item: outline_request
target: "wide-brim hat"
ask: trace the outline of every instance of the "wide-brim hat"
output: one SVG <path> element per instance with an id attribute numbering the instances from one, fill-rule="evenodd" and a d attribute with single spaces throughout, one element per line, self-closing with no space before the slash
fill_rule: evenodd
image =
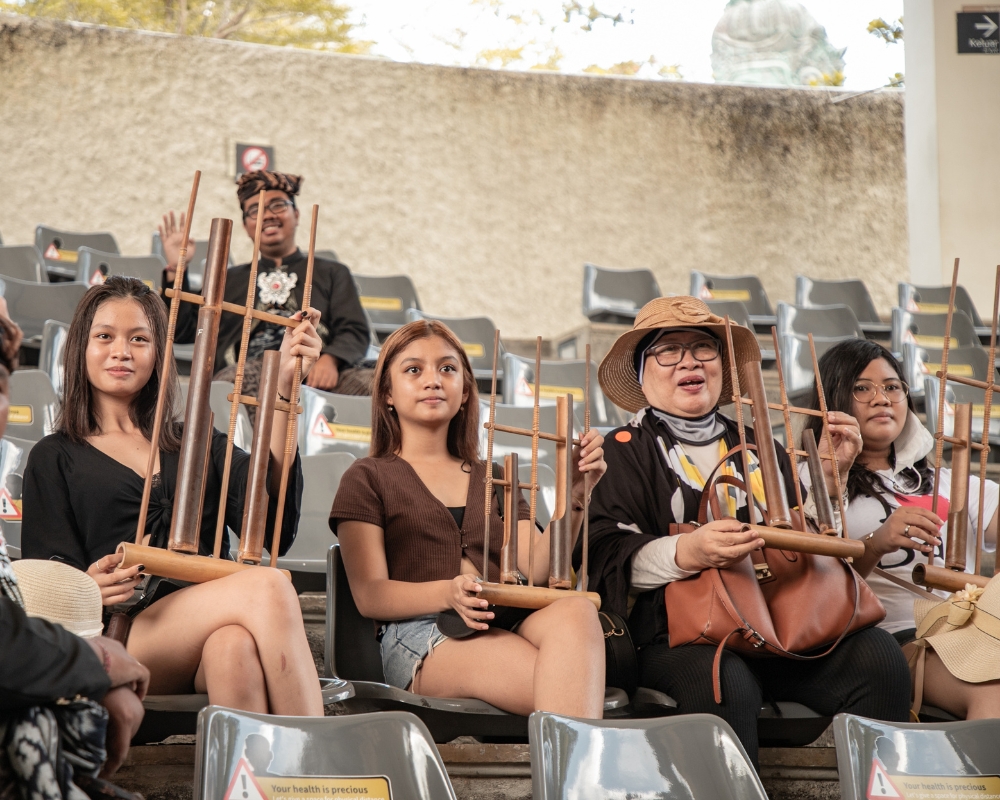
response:
<path id="1" fill-rule="evenodd" d="M 43 618 L 85 638 L 100 636 L 103 628 L 103 608 L 100 589 L 94 579 L 85 573 L 64 563 L 53 561 L 28 559 L 16 561 L 12 564 L 25 605 L 25 611 L 30 616 Z"/>
<path id="2" fill-rule="evenodd" d="M 673 328 L 702 328 L 712 332 L 722 342 L 721 351 L 723 382 L 720 398 L 722 405 L 732 401 L 733 388 L 725 320 L 712 312 L 704 302 L 690 295 L 653 299 L 638 312 L 632 330 L 621 335 L 600 364 L 598 378 L 603 391 L 616 405 L 634 413 L 649 404 L 640 386 L 635 366 L 635 349 L 643 338 L 657 330 Z M 744 373 L 744 362 L 761 361 L 761 355 L 755 334 L 748 328 L 732 323 L 732 335 L 741 390 L 747 385 Z"/>
<path id="3" fill-rule="evenodd" d="M 949 672 L 963 681 L 976 683 L 1000 679 L 1000 581 L 993 577 L 984 590 L 970 585 L 943 602 L 938 599 L 915 599 L 914 616 L 919 635 L 934 649 Z"/>

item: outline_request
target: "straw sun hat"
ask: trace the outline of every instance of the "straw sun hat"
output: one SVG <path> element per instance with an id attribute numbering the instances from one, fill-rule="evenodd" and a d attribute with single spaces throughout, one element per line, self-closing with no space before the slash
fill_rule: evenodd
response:
<path id="1" fill-rule="evenodd" d="M 994 577 L 984 589 L 969 584 L 964 591 L 956 592 L 948 601 L 916 599 L 914 611 L 918 639 L 923 638 L 934 650 L 951 673 L 963 681 L 975 683 L 1000 679 L 1000 582 Z"/>
<path id="2" fill-rule="evenodd" d="M 703 328 L 715 334 L 721 341 L 722 374 L 723 378 L 720 403 L 728 403 L 733 394 L 725 320 L 714 314 L 702 300 L 688 296 L 653 299 L 639 311 L 632 330 L 621 335 L 601 363 L 598 374 L 600 384 L 605 394 L 617 405 L 633 413 L 649 404 L 639 384 L 634 362 L 635 349 L 642 339 L 653 331 L 666 328 Z M 745 362 L 761 360 L 760 350 L 754 333 L 745 327 L 732 323 L 733 343 L 741 389 L 746 386 L 743 366 Z"/>
<path id="3" fill-rule="evenodd" d="M 103 609 L 100 590 L 96 582 L 87 574 L 64 563 L 53 561 L 28 559 L 16 561 L 12 564 L 25 605 L 25 611 L 29 616 L 40 617 L 84 638 L 100 636 L 103 627 L 102 616 Z"/>

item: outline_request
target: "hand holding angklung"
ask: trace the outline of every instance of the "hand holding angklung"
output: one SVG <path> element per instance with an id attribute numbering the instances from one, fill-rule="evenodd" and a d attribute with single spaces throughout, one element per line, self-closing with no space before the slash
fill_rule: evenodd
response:
<path id="1" fill-rule="evenodd" d="M 486 621 L 494 619 L 494 612 L 487 611 L 488 603 L 477 596 L 481 588 L 471 575 L 460 574 L 453 579 L 447 589 L 447 605 L 459 614 L 465 622 L 467 626 L 476 630 L 489 630 Z"/>
<path id="2" fill-rule="evenodd" d="M 91 564 L 86 573 L 93 578 L 100 588 L 103 605 L 108 606 L 123 602 L 131 598 L 137 585 L 143 577 L 141 573 L 142 565 L 138 565 L 122 570 L 115 569 L 125 556 L 120 553 L 112 553 Z"/>
<path id="3" fill-rule="evenodd" d="M 583 477 L 585 473 L 589 475 L 589 487 L 591 491 L 608 469 L 604 457 L 603 444 L 604 438 L 596 429 L 592 428 L 587 434 L 582 437 L 580 445 L 574 448 L 574 454 L 575 458 L 573 476 L 574 496 L 580 495 L 582 498 Z"/>
<path id="4" fill-rule="evenodd" d="M 859 423 L 853 416 L 843 412 L 827 412 L 827 423 L 831 436 L 842 482 L 846 481 L 847 474 L 856 459 L 862 451 L 863 441 Z M 830 452 L 826 435 L 819 435 L 817 443 L 817 449 L 822 457 Z M 829 483 L 833 479 L 832 461 L 824 458 L 822 464 Z"/>
<path id="5" fill-rule="evenodd" d="M 934 546 L 941 544 L 940 529 L 946 522 L 927 509 L 909 506 L 898 507 L 875 532 L 872 538 L 872 547 L 880 556 L 897 551 L 902 548 L 909 548 L 930 554 Z"/>
<path id="6" fill-rule="evenodd" d="M 710 522 L 692 532 L 678 536 L 676 555 L 676 562 L 679 567 L 687 571 L 697 571 L 710 568 L 724 569 L 732 566 L 744 558 L 751 552 L 764 546 L 764 540 L 751 530 L 742 531 L 743 523 L 730 517 Z"/>
<path id="7" fill-rule="evenodd" d="M 320 321 L 320 311 L 309 308 L 303 321 L 293 329 L 286 329 L 280 350 L 281 356 L 278 385 L 279 391 L 284 397 L 289 398 L 294 377 L 296 357 L 302 356 L 302 377 L 306 376 L 318 358 L 323 345 L 315 327 Z M 291 320 L 302 320 L 302 312 L 298 311 Z"/>

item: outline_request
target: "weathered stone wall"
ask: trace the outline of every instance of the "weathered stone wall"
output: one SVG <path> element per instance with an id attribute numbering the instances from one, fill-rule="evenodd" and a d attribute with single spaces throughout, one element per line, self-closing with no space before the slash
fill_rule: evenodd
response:
<path id="1" fill-rule="evenodd" d="M 582 263 L 653 268 L 663 292 L 686 293 L 689 270 L 760 274 L 773 300 L 793 300 L 795 272 L 821 277 L 862 276 L 885 313 L 895 301 L 895 282 L 908 274 L 901 93 L 883 91 L 831 104 L 839 92 L 633 81 L 625 79 L 437 67 L 0 16 L 0 145 L 6 174 L 0 198 L 0 230 L 8 243 L 30 242 L 37 222 L 78 230 L 112 230 L 126 253 L 145 253 L 159 212 L 184 206 L 194 169 L 204 171 L 194 233 L 204 239 L 211 216 L 236 216 L 229 142 L 263 140 L 276 145 L 278 168 L 307 175 L 300 205 L 321 204 L 320 247 L 333 247 L 357 273 L 410 273 L 427 310 L 446 315 L 490 314 L 508 336 L 554 335 L 580 324 Z M 238 232 L 234 254 L 245 258 L 249 244 Z"/>

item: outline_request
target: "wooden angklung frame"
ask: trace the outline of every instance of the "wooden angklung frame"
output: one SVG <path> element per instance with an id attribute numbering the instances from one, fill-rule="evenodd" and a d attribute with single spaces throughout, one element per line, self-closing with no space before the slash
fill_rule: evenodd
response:
<path id="1" fill-rule="evenodd" d="M 499 330 L 494 337 L 492 381 L 489 418 L 484 425 L 487 431 L 486 477 L 485 482 L 483 575 L 479 597 L 494 605 L 539 609 L 568 596 L 567 592 L 576 591 L 588 598 L 599 610 L 601 601 L 597 593 L 587 591 L 589 484 L 585 474 L 582 545 L 583 560 L 574 591 L 571 564 L 573 544 L 572 505 L 573 446 L 580 443 L 573 436 L 574 417 L 572 393 L 556 397 L 557 433 L 541 432 L 539 425 L 541 353 L 541 336 L 536 339 L 532 425 L 531 430 L 496 424 L 497 367 L 499 354 Z M 548 586 L 544 587 L 534 585 L 534 575 L 538 481 L 538 451 L 540 438 L 556 443 L 556 506 L 549 526 L 550 546 Z M 497 431 L 531 438 L 531 475 L 529 484 L 520 483 L 517 453 L 505 456 L 503 479 L 493 478 L 492 461 L 495 435 Z M 521 584 L 518 568 L 518 497 L 521 490 L 529 491 L 529 518 L 530 530 L 527 585 Z M 490 519 L 495 487 L 502 487 L 503 537 L 500 553 L 500 574 L 494 577 L 490 572 Z M 590 347 L 586 351 L 586 374 L 584 392 L 584 436 L 590 429 Z"/>
<path id="2" fill-rule="evenodd" d="M 171 301 L 155 419 L 135 543 L 121 543 L 117 551 L 125 555 L 118 570 L 141 564 L 147 574 L 195 583 L 217 579 L 261 564 L 268 508 L 267 476 L 274 411 L 288 411 L 276 517 L 270 548 L 270 567 L 276 567 L 289 473 L 295 447 L 299 393 L 302 376 L 302 356 L 297 357 L 289 402 L 277 398 L 280 352 L 265 352 L 257 398 L 242 393 L 247 350 L 253 319 L 293 328 L 301 322 L 256 309 L 255 302 L 263 208 L 258 215 L 246 302 L 243 306 L 223 301 L 233 223 L 227 219 L 212 219 L 202 296 L 182 291 L 189 235 L 200 173 L 196 174 L 185 222 L 182 246 L 172 289 L 165 290 Z M 142 544 L 155 465 L 159 447 L 167 385 L 180 302 L 189 302 L 199 306 L 197 325 L 169 539 L 166 549 Z M 211 460 L 213 420 L 209 402 L 221 313 L 238 313 L 244 320 L 233 391 L 228 397 L 231 403 L 218 513 L 212 557 L 198 555 L 204 497 Z M 226 534 L 225 511 L 239 404 L 257 407 L 251 447 L 247 490 L 239 548 L 236 562 L 220 558 L 222 538 Z M 313 205 L 302 309 L 310 308 L 318 206 Z"/>
<path id="3" fill-rule="evenodd" d="M 914 565 L 913 582 L 928 589 L 960 591 L 969 583 L 985 588 L 990 578 L 981 575 L 981 555 L 984 545 L 986 471 L 989 449 L 989 429 L 993 393 L 995 389 L 998 316 L 1000 312 L 1000 265 L 996 272 L 987 380 L 983 381 L 950 372 L 948 361 L 960 259 L 955 258 L 942 350 L 942 362 L 935 375 L 939 379 L 938 412 L 934 437 L 936 441 L 932 511 L 937 514 L 944 443 L 952 444 L 952 472 L 945 552 L 945 567 L 933 565 L 933 552 L 928 555 L 927 563 Z M 954 408 L 954 428 L 951 436 L 944 434 L 944 425 L 947 385 L 949 381 L 985 390 L 981 439 L 977 442 L 972 439 L 972 403 L 957 403 Z M 974 450 L 979 452 L 979 490 L 974 573 L 967 573 L 968 516 L 971 455 Z"/>

